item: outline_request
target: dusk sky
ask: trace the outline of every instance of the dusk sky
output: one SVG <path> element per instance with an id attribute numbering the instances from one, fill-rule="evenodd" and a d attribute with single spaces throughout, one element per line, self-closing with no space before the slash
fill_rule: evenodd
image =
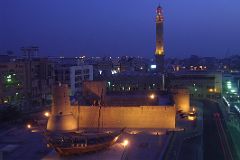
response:
<path id="1" fill-rule="evenodd" d="M 203 56 L 207 56 L 226 57 L 226 54 L 240 54 L 240 0 L 133 0 L 37 0 L 0 0 L 0 53 L 11 50 L 20 55 L 19 47 L 25 46 L 36 45 L 40 47 L 40 54 L 43 56 L 79 56 L 83 55 L 90 56 L 120 56 L 125 55 L 134 56 L 153 57 L 155 49 L 155 10 L 159 3 L 163 6 L 165 19 L 164 30 L 165 54 L 169 57 L 187 57 L 192 54 Z"/>

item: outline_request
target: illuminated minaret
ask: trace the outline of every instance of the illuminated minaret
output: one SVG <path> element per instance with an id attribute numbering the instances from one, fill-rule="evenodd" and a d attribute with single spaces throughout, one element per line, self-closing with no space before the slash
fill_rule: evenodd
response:
<path id="1" fill-rule="evenodd" d="M 157 67 L 157 71 L 161 73 L 165 72 L 164 71 L 164 51 L 163 34 L 163 24 L 164 20 L 162 7 L 160 6 L 158 6 L 156 12 L 156 45 L 155 58 Z"/>

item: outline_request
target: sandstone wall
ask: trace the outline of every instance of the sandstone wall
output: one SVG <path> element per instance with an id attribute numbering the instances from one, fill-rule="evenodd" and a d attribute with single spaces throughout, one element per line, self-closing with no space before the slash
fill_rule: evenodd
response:
<path id="1" fill-rule="evenodd" d="M 108 107 L 104 106 L 101 110 L 100 121 L 100 127 L 105 128 L 121 128 L 125 127 L 130 128 L 175 128 L 176 108 L 173 106 L 165 106 L 167 107 L 159 106 L 138 106 L 118 107 L 114 106 L 112 107 Z M 99 111 L 99 107 L 93 106 L 80 106 L 79 109 L 80 116 L 79 117 L 79 128 L 97 128 L 98 126 Z M 78 106 L 72 106 L 73 113 L 77 118 L 78 110 Z"/>
<path id="2" fill-rule="evenodd" d="M 83 95 L 86 96 L 90 94 L 94 94 L 99 97 L 103 96 L 104 97 L 106 93 L 106 85 L 107 85 L 105 81 L 84 81 L 83 84 Z"/>
<path id="3" fill-rule="evenodd" d="M 69 105 L 70 107 L 70 101 L 68 91 L 68 85 L 66 84 L 60 84 L 62 85 L 58 84 L 60 85 L 56 85 L 52 87 L 52 91 L 53 97 L 52 105 L 51 110 L 52 108 L 51 114 L 53 115 L 57 115 L 61 113 L 62 115 L 67 114 L 71 113 L 69 112 L 71 111 Z"/>
<path id="4" fill-rule="evenodd" d="M 186 89 L 175 89 L 174 91 L 173 89 L 173 94 L 175 105 L 177 108 L 177 110 L 182 110 L 184 112 L 189 112 L 190 108 L 190 95 L 188 90 Z"/>

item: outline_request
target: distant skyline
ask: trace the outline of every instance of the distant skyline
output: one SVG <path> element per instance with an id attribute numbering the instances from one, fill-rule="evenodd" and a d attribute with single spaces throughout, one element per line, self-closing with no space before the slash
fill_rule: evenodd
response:
<path id="1" fill-rule="evenodd" d="M 132 0 L 123 0 L 119 1 L 107 0 L 73 0 L 69 1 L 65 0 L 43 0 L 39 1 L 29 0 L 0 0 L 0 53 L 10 50 L 20 55 L 20 47 L 34 45 L 41 47 L 39 52 L 41 56 L 121 56 L 125 55 L 132 56 L 140 56 L 149 58 L 153 58 L 155 50 L 155 14 L 155 10 L 159 4 L 163 7 L 165 20 L 164 25 L 164 35 L 165 51 L 166 57 L 172 57 L 182 58 L 187 57 L 193 54 L 200 56 L 215 56 L 219 58 L 223 58 L 232 54 L 240 54 L 240 22 L 239 18 L 240 14 L 240 0 L 200 0 L 150 0 L 146 1 Z"/>

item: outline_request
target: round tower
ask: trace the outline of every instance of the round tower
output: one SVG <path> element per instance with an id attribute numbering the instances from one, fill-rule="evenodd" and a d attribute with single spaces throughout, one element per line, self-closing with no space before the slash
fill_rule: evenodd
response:
<path id="1" fill-rule="evenodd" d="M 175 103 L 177 110 L 182 110 L 184 112 L 189 112 L 190 108 L 190 95 L 188 89 L 174 89 L 173 91 L 173 95 Z"/>
<path id="2" fill-rule="evenodd" d="M 77 121 L 76 119 L 71 112 L 70 103 L 68 92 L 68 85 L 66 84 L 60 84 L 53 86 L 52 91 L 53 99 L 51 111 L 51 115 L 49 119 L 48 120 L 47 126 L 47 130 L 52 131 L 72 131 L 77 129 Z"/>

